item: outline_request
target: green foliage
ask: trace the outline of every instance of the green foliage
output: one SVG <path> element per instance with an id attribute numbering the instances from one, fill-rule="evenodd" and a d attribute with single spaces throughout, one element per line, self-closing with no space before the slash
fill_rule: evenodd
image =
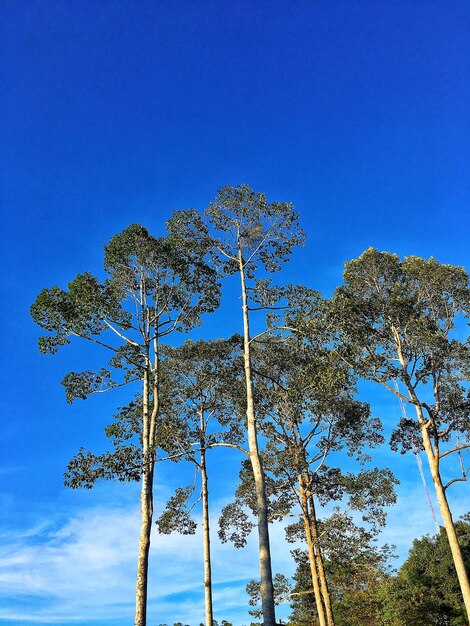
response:
<path id="1" fill-rule="evenodd" d="M 394 486 L 397 482 L 390 470 L 374 468 L 356 473 L 344 472 L 339 465 L 334 466 L 329 458 L 342 451 L 355 458 L 361 464 L 369 458 L 368 451 L 383 442 L 380 420 L 371 416 L 369 405 L 355 399 L 355 380 L 349 369 L 327 345 L 319 334 L 310 340 L 291 338 L 280 343 L 267 341 L 254 352 L 255 371 L 257 375 L 257 396 L 265 418 L 260 427 L 269 440 L 264 465 L 290 488 L 297 484 L 299 474 L 303 474 L 309 491 L 323 505 L 333 501 L 344 500 L 345 506 L 363 512 L 364 521 L 377 526 L 385 524 L 384 507 L 395 502 Z M 335 456 L 335 463 L 340 462 L 339 456 Z"/>
<path id="2" fill-rule="evenodd" d="M 397 576 L 383 593 L 384 615 L 383 626 L 464 626 L 468 623 L 459 585 L 445 531 L 442 527 L 439 534 L 414 540 L 408 558 L 400 569 Z M 468 517 L 456 523 L 456 528 L 466 567 L 470 569 L 470 526 Z"/>
<path id="3" fill-rule="evenodd" d="M 260 582 L 257 580 L 251 580 L 246 587 L 246 591 L 249 597 L 249 605 L 256 608 L 249 610 L 249 614 L 258 618 L 262 617 L 262 611 L 260 607 L 261 599 Z M 274 595 L 275 604 L 279 604 L 284 601 L 291 591 L 292 587 L 287 578 L 282 573 L 276 573 L 273 579 Z"/>
<path id="4" fill-rule="evenodd" d="M 230 542 L 237 548 L 241 548 L 246 545 L 248 537 L 255 525 L 250 517 L 243 507 L 240 502 L 236 501 L 224 506 L 219 519 L 219 529 L 218 534 L 220 539 L 223 543 Z"/>
<path id="5" fill-rule="evenodd" d="M 79 488 L 91 489 L 97 481 L 104 479 L 109 480 L 116 480 L 123 482 L 139 481 L 141 476 L 143 459 L 141 449 L 133 444 L 121 445 L 112 452 L 96 455 L 81 448 L 75 457 L 68 463 L 67 471 L 64 475 L 64 485 L 74 489 Z"/>
<path id="6" fill-rule="evenodd" d="M 356 400 L 356 375 L 378 382 L 427 413 L 427 426 L 435 446 L 445 445 L 460 451 L 470 446 L 470 349 L 455 328 L 459 318 L 470 315 L 470 283 L 465 269 L 415 257 L 405 258 L 371 249 L 346 265 L 343 284 L 328 303 L 318 293 L 301 286 L 274 287 L 264 273 L 276 272 L 305 238 L 291 203 L 268 203 L 265 196 L 246 185 L 221 188 L 206 212 L 211 231 L 196 211 L 177 211 L 168 223 L 166 236 L 154 237 L 141 225 L 133 224 L 112 238 L 105 248 L 104 269 L 107 277 L 102 281 L 87 272 L 77 275 L 64 290 L 57 286 L 41 291 L 31 308 L 32 317 L 47 334 L 39 339 L 40 352 L 53 354 L 76 337 L 92 342 L 112 353 L 107 365 L 95 371 L 69 372 L 62 381 L 68 403 L 139 380 L 143 388 L 104 430 L 114 450 L 96 455 L 82 448 L 68 465 L 64 483 L 71 488 L 91 488 L 98 480 L 139 481 L 146 470 L 152 476 L 157 448 L 176 461 L 189 460 L 201 470 L 205 451 L 224 444 L 241 448 L 245 439 L 246 382 L 243 367 L 243 338 L 236 335 L 227 340 L 187 342 L 179 348 L 161 344 L 170 332 L 185 332 L 200 324 L 202 315 L 218 307 L 220 296 L 219 274 L 239 273 L 249 280 L 247 311 L 267 309 L 266 330 L 248 340 L 253 377 L 256 424 L 266 443 L 262 456 L 269 520 L 280 519 L 303 506 L 301 495 L 307 494 L 310 509 L 302 514 L 315 516 L 315 503 L 337 505 L 329 517 L 317 521 L 320 540 L 314 546 L 324 557 L 337 626 L 461 626 L 467 622 L 445 532 L 415 541 L 409 556 L 395 578 L 389 572 L 390 547 L 377 548 L 373 539 L 385 521 L 384 508 L 395 501 L 394 487 L 397 482 L 390 470 L 374 468 L 347 473 L 341 466 L 341 452 L 363 464 L 370 460 L 370 451 L 383 442 L 380 420 L 371 415 L 369 404 Z M 242 462 L 234 501 L 224 507 L 219 524 L 219 538 L 244 547 L 258 509 L 250 459 Z M 290 596 L 293 609 L 290 625 L 313 626 L 317 620 L 307 554 L 301 549 L 292 550 L 297 566 L 293 585 L 279 573 L 274 579 L 276 603 Z M 157 521 L 159 532 L 193 534 L 197 526 L 191 515 L 195 485 L 176 489 Z M 404 452 L 422 446 L 418 422 L 402 415 L 391 439 L 392 448 Z M 456 525 L 466 565 L 470 566 L 470 526 L 468 518 Z M 305 538 L 304 520 L 287 527 L 288 542 Z M 252 580 L 247 587 L 252 608 L 260 603 L 260 584 Z M 351 509 L 360 513 L 364 527 L 348 513 Z M 258 618 L 262 612 L 255 607 L 250 613 Z"/>
<path id="7" fill-rule="evenodd" d="M 321 525 L 321 533 L 326 534 L 325 543 L 326 563 L 330 592 L 333 597 L 336 626 L 465 626 L 467 622 L 465 610 L 446 535 L 443 527 L 436 536 L 426 536 L 414 541 L 408 557 L 395 576 L 390 571 L 391 550 L 389 546 L 377 547 L 372 536 L 354 524 L 351 518 L 340 516 L 331 520 L 329 529 Z M 295 584 L 291 598 L 292 613 L 288 623 L 303 626 L 317 622 L 308 561 L 306 551 L 294 550 L 297 568 L 294 578 Z M 470 517 L 467 513 L 456 526 L 466 565 L 470 566 Z"/>
<path id="8" fill-rule="evenodd" d="M 240 337 L 236 335 L 227 340 L 186 342 L 180 347 L 164 346 L 161 352 L 162 360 L 162 378 L 170 390 L 161 406 L 158 439 L 160 447 L 175 461 L 187 460 L 195 465 L 196 475 L 206 473 L 205 455 L 208 450 L 216 446 L 239 446 L 244 442 L 245 436 L 243 425 L 235 406 L 239 399 L 236 389 L 242 388 L 241 373 Z M 195 485 L 184 496 L 181 490 L 177 491 L 177 502 L 172 498 L 157 523 L 160 532 L 182 532 L 187 535 L 189 512 L 203 496 L 202 491 L 196 502 L 191 503 L 191 497 L 195 492 Z"/>
<path id="9" fill-rule="evenodd" d="M 441 264 L 432 258 L 407 257 L 402 262 L 398 256 L 370 248 L 357 259 L 346 264 L 343 285 L 337 289 L 331 308 L 332 323 L 338 331 L 338 351 L 345 360 L 353 365 L 356 372 L 362 377 L 380 382 L 394 392 L 393 381 L 398 381 L 406 388 L 412 402 L 423 407 L 431 421 L 430 432 L 443 444 L 450 442 L 452 435 L 460 434 L 467 438 L 470 433 L 470 395 L 466 382 L 470 369 L 470 352 L 468 343 L 460 340 L 454 331 L 458 318 L 470 316 L 470 286 L 469 277 L 464 268 Z M 414 420 L 403 418 L 392 436 L 392 447 L 403 452 L 421 445 L 419 430 Z"/>
<path id="10" fill-rule="evenodd" d="M 294 583 L 290 600 L 290 604 L 292 611 L 288 622 L 290 626 L 318 626 L 318 619 L 312 584 L 312 580 L 307 552 L 299 549 L 292 552 L 297 565 L 293 578 Z"/>
<path id="11" fill-rule="evenodd" d="M 398 482 L 389 469 L 364 469 L 358 473 L 346 472 L 329 462 L 329 455 L 343 451 L 354 456 L 361 463 L 368 458 L 363 448 L 375 447 L 383 442 L 380 421 L 371 416 L 369 406 L 354 399 L 355 380 L 347 366 L 317 336 L 310 341 L 300 341 L 295 337 L 281 340 L 267 339 L 253 350 L 253 365 L 256 383 L 255 392 L 259 418 L 259 427 L 267 439 L 266 449 L 262 452 L 263 466 L 265 470 L 269 520 L 282 519 L 299 508 L 298 475 L 303 472 L 308 492 L 323 505 L 342 501 L 343 508 L 361 512 L 363 520 L 374 534 L 385 524 L 385 507 L 394 503 L 396 497 L 394 487 Z M 255 526 L 248 512 L 255 514 L 257 506 L 250 461 L 243 461 L 234 501 L 223 508 L 219 523 L 219 536 L 222 541 L 231 541 L 237 547 L 244 547 L 250 532 Z M 288 528 L 288 538 L 305 540 L 304 522 L 300 521 Z M 341 459 L 336 454 L 335 462 L 340 465 Z"/>
<path id="12" fill-rule="evenodd" d="M 240 548 L 246 545 L 248 536 L 256 525 L 252 516 L 256 516 L 257 504 L 252 468 L 249 459 L 245 459 L 242 463 L 239 475 L 240 480 L 235 492 L 235 501 L 223 506 L 219 520 L 219 528 L 218 535 L 222 542 L 231 542 L 235 547 Z M 293 507 L 295 499 L 291 491 L 282 487 L 284 480 L 276 479 L 266 472 L 265 481 L 269 521 L 285 517 Z M 265 454 L 261 453 L 262 458 L 266 460 Z M 266 463 L 262 463 L 267 471 Z M 247 512 L 250 511 L 252 515 Z"/>
<path id="13" fill-rule="evenodd" d="M 135 223 L 114 236 L 105 248 L 104 268 L 108 275 L 103 282 L 89 273 L 78 274 L 65 291 L 57 287 L 42 290 L 31 308 L 32 317 L 49 334 L 39 339 L 40 351 L 53 353 L 76 337 L 92 342 L 112 353 L 108 365 L 95 372 L 89 370 L 68 373 L 63 380 L 68 403 L 136 381 L 146 381 L 146 405 L 150 413 L 144 414 L 143 393 L 121 410 L 105 431 L 115 449 L 99 456 L 82 450 L 70 461 L 65 478 L 66 485 L 89 488 L 99 479 L 138 480 L 156 446 L 158 434 L 164 446 L 169 439 L 169 425 L 158 424 L 156 428 L 142 428 L 154 408 L 158 410 L 168 392 L 161 374 L 160 345 L 162 338 L 174 331 L 186 331 L 199 324 L 203 313 L 213 311 L 219 304 L 220 289 L 215 270 L 208 262 L 212 243 L 201 217 L 194 211 L 179 211 L 167 222 L 167 235 L 155 238 L 142 226 Z M 143 441 L 143 432 L 154 434 L 154 441 Z M 141 451 L 143 445 L 148 450 L 145 460 Z"/>
<path id="14" fill-rule="evenodd" d="M 200 217 L 193 210 L 188 213 L 178 212 L 167 224 L 169 234 L 165 237 L 153 238 L 144 227 L 134 224 L 113 237 L 105 249 L 104 267 L 110 276 L 102 283 L 89 273 L 79 274 L 69 285 L 68 292 L 56 287 L 42 291 L 30 309 L 35 322 L 52 334 L 40 339 L 41 351 L 55 352 L 58 347 L 70 341 L 70 335 L 90 339 L 104 332 L 110 333 L 110 324 L 116 324 L 121 331 L 131 330 L 136 337 L 126 342 L 135 347 L 142 343 L 143 319 L 137 309 L 151 307 L 155 317 L 151 321 L 160 335 L 167 334 L 171 330 L 186 330 L 199 323 L 201 314 L 215 309 L 219 304 L 220 290 L 215 271 L 206 261 L 212 244 Z M 185 238 L 191 234 L 191 241 Z M 170 316 L 176 314 L 175 320 Z"/>
<path id="15" fill-rule="evenodd" d="M 462 339 L 461 325 L 470 315 L 470 279 L 464 268 L 441 264 L 432 258 L 407 257 L 402 261 L 398 256 L 370 248 L 357 259 L 346 264 L 343 285 L 337 289 L 330 308 L 331 325 L 336 331 L 331 333 L 338 353 L 360 376 L 381 384 L 400 399 L 402 414 L 390 440 L 392 449 L 402 452 L 425 450 L 441 508 L 446 520 L 445 491 L 455 482 L 468 480 L 468 470 L 465 466 L 464 451 L 470 450 L 470 390 L 467 383 L 470 370 L 470 343 Z M 442 460 L 455 453 L 459 454 L 459 463 L 446 468 L 459 473 L 445 483 L 443 477 Z M 416 624 L 446 623 L 435 619 L 421 602 L 421 615 Z M 412 405 L 414 416 L 407 415 L 405 405 Z M 460 557 L 454 553 L 456 564 L 463 568 Z M 447 522 L 450 531 L 451 522 Z"/>
<path id="16" fill-rule="evenodd" d="M 382 604 L 376 596 L 380 587 L 390 578 L 388 572 L 391 551 L 389 546 L 377 547 L 372 533 L 355 524 L 349 515 L 339 515 L 338 513 L 319 524 L 325 558 L 325 568 L 337 626 L 379 626 Z M 292 613 L 288 623 L 301 625 L 318 624 L 309 563 L 306 551 L 295 549 L 293 553 L 297 566 L 294 578 L 295 583 L 291 600 Z"/>
<path id="17" fill-rule="evenodd" d="M 91 394 L 108 390 L 112 388 L 116 385 L 112 379 L 109 369 L 102 368 L 97 372 L 86 370 L 79 373 L 71 372 L 64 377 L 61 384 L 65 387 L 66 393 L 66 398 L 68 403 L 72 403 L 76 398 L 85 399 Z"/>
<path id="18" fill-rule="evenodd" d="M 186 508 L 188 500 L 193 494 L 194 490 L 194 486 L 189 486 L 184 488 L 178 487 L 175 493 L 168 501 L 163 512 L 156 521 L 159 532 L 165 534 L 169 534 L 176 531 L 184 535 L 195 533 L 197 525 L 195 521 L 191 518 L 190 513 Z"/>
<path id="19" fill-rule="evenodd" d="M 186 341 L 181 347 L 164 346 L 161 352 L 163 373 L 173 391 L 162 408 L 164 416 L 176 420 L 186 427 L 186 436 L 190 444 L 204 439 L 206 447 L 225 441 L 234 444 L 242 442 L 244 438 L 244 431 L 241 427 L 239 412 L 240 397 L 245 396 L 242 378 L 241 336 L 235 335 L 230 338 L 211 341 Z M 221 430 L 214 430 L 214 426 L 220 426 Z M 201 426 L 201 415 L 204 421 Z"/>
<path id="20" fill-rule="evenodd" d="M 256 192 L 245 183 L 234 187 L 228 186 L 220 188 L 217 195 L 206 210 L 210 225 L 221 235 L 215 244 L 221 253 L 219 260 L 223 265 L 225 273 L 230 274 L 239 270 L 238 261 L 240 255 L 248 277 L 252 279 L 259 264 L 269 273 L 279 270 L 282 262 L 288 260 L 294 246 L 303 244 L 305 236 L 299 225 L 299 218 L 291 203 L 283 202 L 268 203 L 264 193 Z"/>

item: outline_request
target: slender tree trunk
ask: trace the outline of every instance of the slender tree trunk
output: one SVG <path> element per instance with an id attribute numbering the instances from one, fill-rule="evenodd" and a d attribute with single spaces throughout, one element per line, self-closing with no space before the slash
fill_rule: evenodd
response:
<path id="1" fill-rule="evenodd" d="M 270 547 L 268 521 L 268 513 L 264 474 L 260 457 L 258 445 L 253 395 L 253 386 L 251 361 L 249 321 L 246 286 L 242 257 L 239 252 L 239 268 L 241 280 L 244 335 L 244 362 L 247 399 L 247 428 L 250 459 L 254 477 L 257 505 L 260 570 L 261 583 L 260 588 L 263 617 L 263 626 L 275 626 L 274 589 L 273 584 Z"/>
<path id="2" fill-rule="evenodd" d="M 415 407 L 416 412 L 421 431 L 423 445 L 427 458 L 431 473 L 440 510 L 450 547 L 452 556 L 458 579 L 467 613 L 467 617 L 470 624 L 470 585 L 462 554 L 455 529 L 454 523 L 448 502 L 446 496 L 440 473 L 440 467 L 439 450 L 435 447 L 433 447 L 425 417 L 424 417 L 421 404 L 418 399 L 415 389 L 410 383 L 408 371 L 404 357 L 398 332 L 394 330 L 399 360 L 406 377 L 405 382 L 409 396 Z"/>
<path id="3" fill-rule="evenodd" d="M 149 367 L 144 371 L 143 388 L 142 429 L 142 441 L 143 463 L 140 500 L 141 508 L 141 527 L 137 567 L 136 595 L 135 626 L 146 626 L 148 571 L 150 541 L 153 512 L 153 482 L 154 462 L 153 453 L 150 449 L 149 442 L 150 433 L 149 390 Z"/>
<path id="4" fill-rule="evenodd" d="M 200 444 L 201 448 L 200 461 L 200 465 L 202 481 L 203 522 L 204 564 L 204 584 L 205 604 L 206 626 L 213 626 L 212 584 L 211 569 L 210 538 L 209 505 L 208 478 L 206 464 L 206 453 L 204 437 L 201 437 Z M 201 433 L 204 425 L 202 414 L 201 417 Z"/>
<path id="5" fill-rule="evenodd" d="M 313 495 L 312 486 L 313 479 L 311 475 L 306 457 L 305 448 L 300 450 L 302 466 L 304 470 L 304 476 L 300 471 L 300 475 L 303 481 L 303 487 L 307 498 L 306 509 L 308 516 L 310 535 L 313 545 L 316 564 L 320 585 L 328 626 L 335 626 L 334 618 L 327 580 L 325 572 L 321 547 L 319 539 L 316 511 Z"/>
<path id="6" fill-rule="evenodd" d="M 306 535 L 309 561 L 312 581 L 318 617 L 320 626 L 327 626 L 325 612 L 320 585 L 319 575 L 317 569 L 317 560 L 314 547 L 314 543 L 311 530 L 311 527 L 307 496 L 303 478 L 300 473 L 298 477 L 300 495 L 301 499 L 304 525 Z"/>
<path id="7" fill-rule="evenodd" d="M 150 385 L 151 367 L 149 357 L 149 349 L 147 345 L 147 367 L 144 373 L 143 384 L 142 431 L 142 442 L 143 462 L 140 499 L 141 507 L 141 527 L 137 568 L 136 595 L 135 626 L 146 626 L 147 618 L 147 600 L 149 555 L 153 514 L 153 485 L 155 462 L 155 434 L 156 420 L 159 412 L 158 375 L 158 346 L 156 338 L 154 344 L 155 355 L 153 384 L 152 388 L 153 402 L 152 412 L 150 409 Z"/>
<path id="8" fill-rule="evenodd" d="M 145 466 L 142 478 L 142 484 L 140 502 L 141 500 L 141 528 L 137 568 L 136 602 L 135 621 L 135 626 L 146 626 L 147 598 L 148 576 L 148 569 L 150 541 L 153 513 L 153 482 L 154 464 L 153 459 Z"/>
<path id="9" fill-rule="evenodd" d="M 323 600 L 325 605 L 325 609 L 327 618 L 328 626 L 335 626 L 334 616 L 332 611 L 331 598 L 329 592 L 328 585 L 324 568 L 323 557 L 321 550 L 319 539 L 316 512 L 312 493 L 310 491 L 308 499 L 309 505 L 310 523 L 313 542 L 315 549 L 317 566 L 320 582 Z"/>
<path id="10" fill-rule="evenodd" d="M 424 418 L 420 406 L 415 406 L 421 426 L 423 444 L 429 465 L 441 514 L 446 532 L 452 556 L 468 617 L 470 622 L 470 586 L 469 581 L 451 512 L 440 473 L 438 452 L 434 452 L 428 430 L 424 422 Z"/>

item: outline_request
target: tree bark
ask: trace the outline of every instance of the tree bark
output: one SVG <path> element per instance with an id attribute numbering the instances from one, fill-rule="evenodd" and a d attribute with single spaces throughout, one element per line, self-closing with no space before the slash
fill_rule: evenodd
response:
<path id="1" fill-rule="evenodd" d="M 411 384 L 398 333 L 395 329 L 395 339 L 399 360 L 405 375 L 405 383 L 410 399 L 415 407 L 417 418 L 420 425 L 423 445 L 431 473 L 437 499 L 450 547 L 453 560 L 467 613 L 467 617 L 470 624 L 470 585 L 451 512 L 446 495 L 440 472 L 440 466 L 439 451 L 437 446 L 433 447 L 426 420 L 421 405 L 414 388 Z"/>
<path id="2" fill-rule="evenodd" d="M 212 584 L 211 569 L 210 538 L 209 504 L 208 479 L 206 464 L 206 453 L 204 436 L 200 441 L 201 450 L 200 457 L 200 466 L 202 481 L 203 522 L 202 524 L 203 530 L 204 558 L 204 583 L 205 605 L 206 626 L 213 626 Z M 201 433 L 203 430 L 204 424 L 202 414 L 201 417 Z"/>
<path id="3" fill-rule="evenodd" d="M 268 521 L 268 513 L 264 474 L 259 452 L 253 395 L 253 386 L 250 343 L 250 331 L 245 276 L 241 251 L 239 251 L 239 267 L 241 282 L 244 335 L 244 363 L 247 399 L 247 426 L 249 450 L 249 454 L 253 472 L 257 503 L 258 530 L 260 569 L 260 577 L 261 581 L 260 590 L 262 603 L 263 621 L 263 626 L 275 626 L 274 589 L 273 584 L 270 547 Z"/>
<path id="4" fill-rule="evenodd" d="M 334 616 L 332 611 L 331 598 L 329 592 L 323 561 L 323 557 L 319 541 L 317 522 L 315 507 L 312 493 L 310 492 L 308 497 L 311 532 L 315 551 L 316 560 L 322 595 L 324 603 L 328 626 L 335 626 Z"/>
<path id="5" fill-rule="evenodd" d="M 149 555 L 153 515 L 153 485 L 155 462 L 155 427 L 159 410 L 158 381 L 158 347 L 156 339 L 154 345 L 155 353 L 154 378 L 152 390 L 153 398 L 153 407 L 150 413 L 150 385 L 151 367 L 149 357 L 149 349 L 147 345 L 147 366 L 144 372 L 143 383 L 142 432 L 142 444 L 143 460 L 140 501 L 141 505 L 141 527 L 137 565 L 135 626 L 146 626 L 147 618 L 147 600 Z"/>
<path id="6" fill-rule="evenodd" d="M 470 623 L 470 586 L 469 581 L 451 512 L 440 473 L 438 452 L 434 452 L 428 430 L 424 421 L 424 417 L 420 406 L 415 405 L 421 428 L 423 444 L 429 465 L 439 507 L 443 521 L 459 583 L 467 613 L 467 617 Z"/>
<path id="7" fill-rule="evenodd" d="M 304 490 L 306 498 L 306 503 L 301 508 L 305 508 L 309 525 L 309 535 L 313 545 L 313 550 L 315 558 L 316 569 L 320 583 L 320 587 L 328 626 L 335 626 L 334 618 L 329 590 L 324 567 L 322 552 L 319 539 L 315 505 L 313 495 L 312 484 L 313 480 L 306 457 L 305 447 L 300 450 L 301 467 L 302 468 L 299 472 L 299 477 L 302 481 L 302 486 Z M 298 437 L 301 439 L 300 432 Z"/>
<path id="8" fill-rule="evenodd" d="M 304 526 L 306 535 L 309 560 L 312 582 L 319 622 L 319 626 L 327 626 L 324 604 L 323 605 L 319 576 L 317 568 L 317 560 L 314 547 L 314 543 L 311 530 L 311 527 L 307 496 L 303 478 L 301 474 L 298 475 L 299 488 L 302 506 Z"/>
<path id="9" fill-rule="evenodd" d="M 154 464 L 153 459 L 146 464 L 143 472 L 141 494 L 141 528 L 137 568 L 136 601 L 135 622 L 135 626 L 146 626 L 147 598 L 148 576 L 148 569 L 150 541 L 153 513 L 153 482 Z"/>

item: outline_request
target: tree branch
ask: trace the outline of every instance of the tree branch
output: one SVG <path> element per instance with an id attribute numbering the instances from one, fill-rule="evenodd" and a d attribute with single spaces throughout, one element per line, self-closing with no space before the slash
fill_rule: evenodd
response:
<path id="1" fill-rule="evenodd" d="M 104 318 L 104 322 L 108 327 L 111 330 L 122 339 L 128 343 L 137 347 L 141 345 L 136 342 L 135 341 L 130 339 L 121 333 L 109 322 L 105 319 Z"/>
<path id="2" fill-rule="evenodd" d="M 208 444 L 207 448 L 218 447 L 228 447 L 236 449 L 240 451 L 246 455 L 249 456 L 249 452 L 247 450 L 236 444 L 227 443 L 221 442 L 216 442 Z"/>
<path id="3" fill-rule="evenodd" d="M 470 447 L 470 443 L 466 444 L 459 445 L 455 447 L 440 454 L 439 455 L 439 459 L 441 459 L 450 454 L 457 451 L 458 452 L 465 449 L 469 449 Z"/>

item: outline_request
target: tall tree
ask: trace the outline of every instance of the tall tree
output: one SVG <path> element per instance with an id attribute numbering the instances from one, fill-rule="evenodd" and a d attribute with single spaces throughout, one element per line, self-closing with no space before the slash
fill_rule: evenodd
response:
<path id="1" fill-rule="evenodd" d="M 228 340 L 187 342 L 181 347 L 166 346 L 163 351 L 165 376 L 171 388 L 171 393 L 162 409 L 162 413 L 173 426 L 171 436 L 166 442 L 165 451 L 176 460 L 185 459 L 193 464 L 201 480 L 199 497 L 193 502 L 196 484 L 185 489 L 179 487 L 157 522 L 160 532 L 167 533 L 178 531 L 184 533 L 194 532 L 195 526 L 189 515 L 196 504 L 202 501 L 202 516 L 204 567 L 204 582 L 206 626 L 213 626 L 213 613 L 209 510 L 209 476 L 207 468 L 207 451 L 220 445 L 240 449 L 245 437 L 241 422 L 230 398 L 240 396 L 232 391 L 242 379 L 236 372 L 241 369 L 241 337 L 235 336 Z"/>
<path id="2" fill-rule="evenodd" d="M 268 443 L 263 453 L 263 463 L 267 476 L 270 519 L 298 514 L 301 521 L 288 528 L 288 537 L 306 542 L 311 579 L 320 626 L 334 626 L 335 622 L 324 563 L 323 544 L 317 513 L 318 505 L 342 501 L 342 515 L 346 517 L 350 510 L 361 511 L 365 521 L 376 530 L 385 522 L 384 507 L 395 502 L 394 485 L 396 481 L 389 470 L 367 469 L 356 472 L 341 470 L 346 455 L 354 457 L 361 466 L 369 457 L 365 451 L 383 442 L 380 420 L 371 416 L 369 406 L 355 399 L 355 381 L 348 367 L 322 341 L 322 337 L 317 332 L 311 341 L 294 337 L 266 341 L 254 349 L 253 367 L 255 375 L 258 412 L 263 417 L 259 426 Z M 221 523 L 222 538 L 232 537 L 239 543 L 250 529 L 244 517 L 243 504 L 254 510 L 255 506 L 251 477 L 246 466 L 236 493 L 238 501 L 225 508 Z"/>
<path id="3" fill-rule="evenodd" d="M 428 260 L 413 256 L 401 260 L 399 256 L 369 248 L 357 259 L 346 264 L 343 285 L 338 288 L 332 302 L 332 315 L 337 332 L 338 352 L 363 378 L 378 382 L 415 411 L 415 418 L 402 416 L 392 436 L 392 447 L 401 451 L 424 450 L 428 463 L 468 616 L 470 616 L 470 586 L 447 496 L 447 489 L 456 482 L 467 480 L 468 472 L 464 465 L 464 452 L 470 448 L 470 393 L 466 384 L 470 370 L 470 353 L 468 341 L 460 340 L 463 318 L 470 315 L 470 279 L 464 268 L 441 264 L 432 258 Z M 458 456 L 461 473 L 446 482 L 441 465 L 451 457 Z"/>
<path id="4" fill-rule="evenodd" d="M 33 319 L 50 334 L 39 339 L 40 351 L 52 354 L 75 338 L 84 339 L 111 352 L 110 369 L 68 374 L 64 380 L 68 399 L 85 398 L 90 394 L 139 380 L 141 396 L 123 412 L 121 421 L 110 430 L 117 446 L 114 453 L 98 456 L 80 452 L 69 468 L 70 486 L 91 486 L 97 478 L 141 477 L 141 526 L 137 570 L 135 626 L 146 625 L 148 565 L 153 508 L 153 486 L 161 396 L 160 355 L 162 339 L 175 331 L 186 331 L 200 323 L 202 313 L 215 310 L 219 301 L 219 288 L 215 272 L 206 261 L 211 241 L 199 215 L 193 211 L 176 212 L 167 225 L 168 235 L 153 238 L 143 226 L 133 224 L 112 238 L 105 247 L 104 268 L 108 276 L 103 282 L 89 273 L 79 274 L 69 285 L 67 291 L 57 287 L 42 290 L 31 308 Z M 127 443 L 133 432 L 138 432 L 138 445 Z"/>
<path id="5" fill-rule="evenodd" d="M 269 467 L 280 480 L 293 492 L 302 516 L 302 539 L 306 540 L 312 579 L 320 625 L 334 626 L 335 622 L 324 564 L 322 541 L 318 527 L 317 507 L 332 501 L 342 500 L 347 510 L 361 510 L 365 520 L 379 526 L 384 524 L 383 507 L 395 502 L 394 485 L 396 481 L 389 470 L 364 469 L 356 473 L 342 471 L 338 453 L 354 457 L 361 466 L 370 457 L 363 451 L 382 443 L 380 420 L 371 416 L 369 406 L 356 400 L 354 378 L 337 356 L 322 343 L 322 338 L 318 334 L 310 341 L 301 340 L 285 341 L 276 347 L 265 343 L 256 362 L 256 369 L 263 381 L 257 387 L 258 394 L 265 398 L 263 404 L 269 418 L 263 421 L 263 432 L 268 437 Z"/>
<path id="6" fill-rule="evenodd" d="M 264 474 L 259 449 L 254 398 L 253 377 L 251 357 L 252 344 L 255 339 L 250 332 L 251 313 L 268 303 L 257 298 L 263 286 L 262 278 L 268 273 L 279 270 L 283 262 L 289 259 L 292 249 L 303 242 L 304 236 L 298 224 L 298 215 L 294 212 L 292 204 L 285 202 L 268 203 L 264 194 L 256 192 L 247 185 L 240 185 L 236 187 L 227 186 L 220 189 L 216 197 L 210 204 L 206 211 L 209 222 L 218 235 L 217 248 L 226 274 L 238 273 L 240 278 L 244 347 L 244 361 L 246 392 L 246 412 L 249 453 L 256 491 L 262 604 L 264 626 L 275 626 L 274 594 L 268 524 L 268 513 Z"/>

